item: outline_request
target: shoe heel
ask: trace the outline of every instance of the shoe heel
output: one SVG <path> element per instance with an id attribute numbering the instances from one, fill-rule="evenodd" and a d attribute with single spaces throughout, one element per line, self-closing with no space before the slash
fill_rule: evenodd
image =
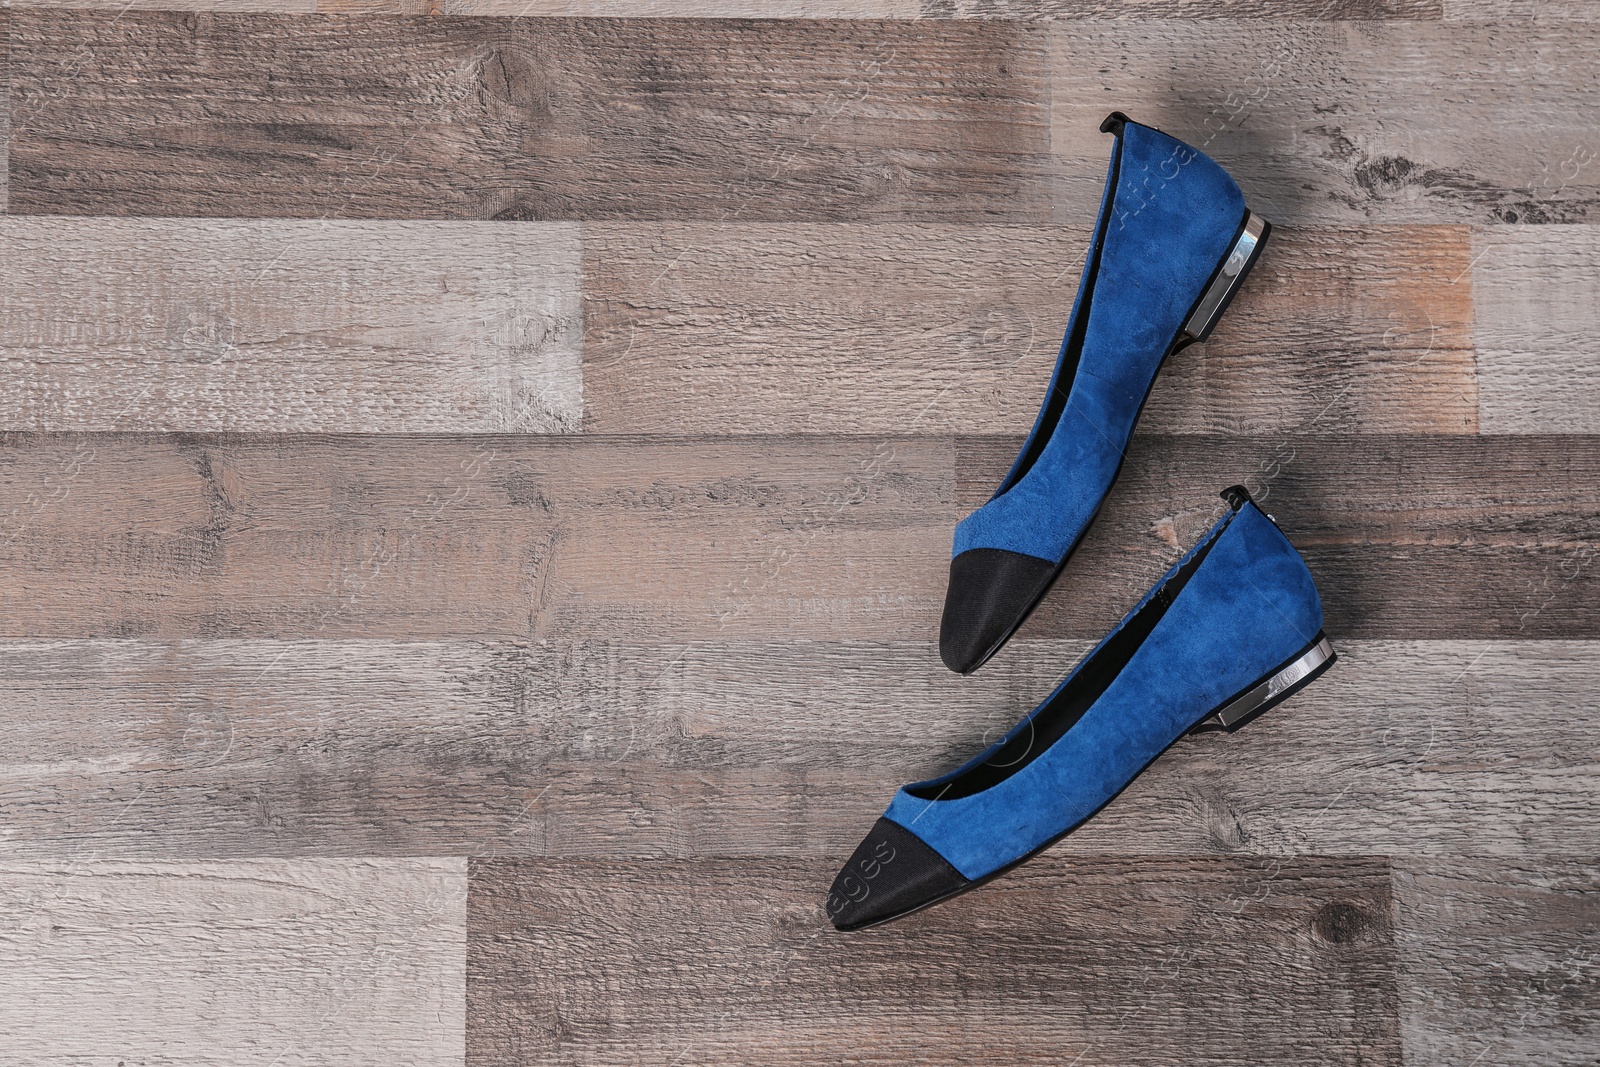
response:
<path id="1" fill-rule="evenodd" d="M 1188 733 L 1238 730 L 1261 714 L 1287 699 L 1312 682 L 1336 662 L 1336 654 L 1325 634 L 1319 633 L 1311 645 L 1267 676 L 1226 702 L 1190 729 Z"/>
<path id="2" fill-rule="evenodd" d="M 1208 338 L 1258 258 L 1271 232 L 1271 225 L 1263 218 L 1247 211 L 1244 225 L 1232 248 L 1219 267 L 1181 329 L 1188 342 L 1203 342 Z"/>

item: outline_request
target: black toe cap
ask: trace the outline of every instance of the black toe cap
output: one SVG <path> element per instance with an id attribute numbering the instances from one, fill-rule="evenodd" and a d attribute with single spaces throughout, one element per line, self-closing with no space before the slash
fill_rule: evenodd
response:
<path id="1" fill-rule="evenodd" d="M 827 900 L 828 915 L 838 930 L 852 930 L 891 919 L 961 891 L 969 881 L 916 835 L 886 818 L 879 818 L 872 831 L 867 835 L 835 879 Z"/>
<path id="2" fill-rule="evenodd" d="M 960 674 L 970 673 L 985 662 L 1025 618 L 1056 571 L 1055 562 L 1002 549 L 978 548 L 961 553 L 952 560 L 949 586 L 941 624 L 940 655 L 946 666 Z"/>

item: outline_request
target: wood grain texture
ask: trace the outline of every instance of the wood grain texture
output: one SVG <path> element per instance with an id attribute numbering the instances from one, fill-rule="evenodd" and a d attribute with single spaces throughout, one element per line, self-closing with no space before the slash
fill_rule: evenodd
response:
<path id="1" fill-rule="evenodd" d="M 0 516 L 8 516 L 0 633 L 44 636 L 346 636 L 490 636 L 530 638 L 569 632 L 591 635 L 844 634 L 886 637 L 936 626 L 952 513 L 952 445 L 948 439 L 706 440 L 535 437 L 437 438 L 195 438 L 18 436 L 0 450 Z M 571 449 L 538 446 L 572 439 Z"/>
<path id="2" fill-rule="evenodd" d="M 1593 1063 L 1600 1031 L 1600 867 L 1589 855 L 1512 864 L 1468 861 L 1400 861 L 1395 874 L 1403 1033 L 1407 1063 L 1425 1067 L 1449 1064 L 1580 1065 Z"/>
<path id="3" fill-rule="evenodd" d="M 9 171 L 9 149 L 11 137 L 10 110 L 10 9 L 0 9 L 0 216 L 8 210 Z"/>
<path id="4" fill-rule="evenodd" d="M 1049 214 L 1048 46 L 1044 31 L 996 22 L 419 19 L 135 13 L 111 21 L 93 13 L 28 11 L 13 14 L 13 88 L 20 116 L 12 135 L 12 210 L 18 213 L 476 219 L 590 218 L 1044 220 Z"/>
<path id="5" fill-rule="evenodd" d="M 455 15 L 618 17 L 842 19 L 880 19 L 916 17 L 919 13 L 919 0 L 444 0 L 446 12 Z"/>
<path id="6" fill-rule="evenodd" d="M 13 218 L 1 220 L 0 361 L 6 384 L 0 391 L 0 428 L 31 430 L 101 430 L 371 432 L 560 432 L 578 429 L 582 420 L 580 257 L 577 227 L 562 222 L 505 229 L 484 223 L 410 223 Z"/>
<path id="7" fill-rule="evenodd" d="M 950 531 L 959 515 L 981 503 L 1016 454 L 1017 438 L 799 438 L 657 439 L 590 437 L 389 438 L 248 438 L 12 435 L 0 451 L 0 510 L 9 532 L 0 550 L 0 633 L 13 636 L 284 637 L 489 637 L 535 639 L 563 633 L 675 641 L 704 636 L 893 639 L 935 633 L 946 587 Z M 1021 636 L 1100 636 L 1221 513 L 1215 487 L 1251 483 L 1307 557 L 1320 584 L 1330 631 L 1343 637 L 1586 637 L 1600 635 L 1595 593 L 1600 442 L 1581 437 L 1372 436 L 1136 437 L 1121 480 L 1074 561 Z"/>
<path id="8" fill-rule="evenodd" d="M 1186 0 L 921 0 L 921 16 L 933 18 L 1065 19 L 1149 19 L 1306 20 L 1439 19 L 1443 6 L 1452 0 L 1225 0 L 1204 4 Z"/>
<path id="9" fill-rule="evenodd" d="M 373 1062 L 437 1065 L 460 1064 L 464 1053 L 466 870 L 460 860 L 258 861 L 156 864 L 107 861 L 91 855 L 64 863 L 0 866 L 0 937 L 8 964 L 0 974 L 0 1037 L 14 1062 L 300 1065 Z"/>
<path id="10" fill-rule="evenodd" d="M 728 1062 L 759 1064 L 931 1062 L 1233 1064 L 1243 1062 L 1399 1064 L 1389 871 L 1383 861 L 1306 859 L 1279 866 L 1189 859 L 1088 859 L 1063 869 L 1031 865 L 978 892 L 868 934 L 840 935 L 827 926 L 819 903 L 834 869 L 831 865 L 775 861 L 627 864 L 497 861 L 472 864 L 469 914 L 468 1057 L 480 1064 Z"/>
<path id="11" fill-rule="evenodd" d="M 873 19 L 917 17 L 920 0 L 730 0 L 130 0 L 12 0 L 16 8 L 76 8 L 121 11 L 179 10 L 289 14 L 294 13 L 539 17 L 558 16 L 601 17 L 802 18 L 844 18 Z"/>
<path id="12" fill-rule="evenodd" d="M 1586 636 L 1598 632 L 1600 578 L 1600 438 L 1575 435 L 1503 437 L 1444 436 L 1285 436 L 1277 438 L 1135 436 L 1118 485 L 1073 560 L 1019 636 L 1097 636 L 1105 632 L 1223 512 L 1217 490 L 1237 482 L 1248 485 L 1305 557 L 1318 583 L 1329 633 L 1342 636 L 1429 638 Z M 957 511 L 964 515 L 985 503 L 1020 449 L 1021 438 L 960 438 L 957 445 Z"/>
<path id="13" fill-rule="evenodd" d="M 110 12 L 177 11 L 249 13 L 302 14 L 316 13 L 319 9 L 319 0 L 13 0 L 11 5 L 15 10 L 40 9 L 77 9 Z"/>
<path id="14" fill-rule="evenodd" d="M 218 640 L 37 640 L 0 642 L 0 798 L 11 855 L 47 858 L 82 852 L 151 858 L 348 855 L 530 855 L 560 857 L 846 856 L 899 786 L 957 767 L 1024 716 L 1087 649 L 1086 641 L 1019 641 L 972 679 L 949 674 L 929 642 L 715 641 L 653 644 L 572 639 L 530 643 Z M 1591 710 L 1600 675 L 1594 642 L 1359 641 L 1335 637 L 1339 664 L 1301 694 L 1233 737 L 1203 736 L 1181 741 L 1093 821 L 1053 848 L 1051 856 L 1122 854 L 1531 856 L 1600 853 L 1600 785 L 1590 770 L 1600 758 L 1600 731 Z"/>
<path id="15" fill-rule="evenodd" d="M 1588 0 L 1443 0 L 1443 17 L 1452 20 L 1491 20 L 1546 21 L 1593 20 L 1600 17 L 1600 9 Z"/>
<path id="16" fill-rule="evenodd" d="M 1109 140 L 1097 127 L 1113 107 L 1201 148 L 1231 170 L 1254 209 L 1276 222 L 1347 221 L 1581 222 L 1600 217 L 1600 167 L 1590 166 L 1565 185 L 1556 175 L 1600 149 L 1600 30 L 1588 23 L 1540 25 L 1469 22 L 1228 23 L 1155 21 L 1055 24 L 1054 149 L 1061 179 L 1056 203 L 1071 219 L 1093 212 L 1098 204 Z"/>
<path id="17" fill-rule="evenodd" d="M 1475 232 L 1472 277 L 1476 310 L 1475 332 L 1480 383 L 1480 428 L 1486 433 L 1594 432 L 1600 429 L 1600 384 L 1594 371 L 1600 363 L 1600 309 L 1595 298 L 1600 286 L 1600 229 L 1587 226 L 1523 226 Z"/>
<path id="18" fill-rule="evenodd" d="M 584 229 L 586 429 L 603 433 L 1027 432 L 1051 374 L 1077 287 L 1089 234 L 1084 227 L 754 225 L 594 223 Z M 1469 240 L 1465 227 L 1339 228 L 1279 231 L 1213 339 L 1170 360 L 1140 425 L 1150 433 L 1473 432 L 1477 425 Z"/>
<path id="19" fill-rule="evenodd" d="M 130 0 L 13 0 L 17 8 L 54 7 L 112 10 L 182 10 L 283 13 L 334 12 L 422 15 L 541 17 L 667 17 L 796 19 L 981 18 L 1015 20 L 1073 18 L 1201 18 L 1213 19 L 1292 18 L 1335 19 L 1440 18 L 1442 5 L 1459 4 L 1463 0 L 1234 0 L 1198 5 L 1188 0 L 1102 0 L 1096 4 L 1063 0 L 774 0 L 764 3 L 753 0 Z M 1526 0 L 1465 0 L 1469 12 L 1476 3 L 1485 13 L 1463 17 L 1486 17 L 1502 8 L 1519 15 Z"/>

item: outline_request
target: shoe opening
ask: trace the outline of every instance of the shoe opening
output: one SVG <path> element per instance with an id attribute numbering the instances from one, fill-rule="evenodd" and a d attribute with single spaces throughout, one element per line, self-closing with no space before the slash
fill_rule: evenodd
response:
<path id="1" fill-rule="evenodd" d="M 909 795 L 928 800 L 952 800 L 976 794 L 1009 778 L 1043 754 L 1073 726 L 1115 680 L 1171 606 L 1239 510 L 1235 507 L 1189 555 L 1170 573 L 1156 591 L 1074 671 L 1048 699 L 983 758 L 949 775 L 906 789 Z"/>
<path id="2" fill-rule="evenodd" d="M 1105 200 L 1092 242 L 1089 261 L 1084 276 L 1082 298 L 1070 332 L 1064 341 L 1056 372 L 1050 384 L 1050 391 L 1035 427 L 1022 453 L 994 495 L 998 497 L 1019 481 L 1033 466 L 1047 445 L 1066 407 L 1081 357 L 1100 268 L 1102 254 L 1111 218 L 1114 213 L 1116 189 L 1119 178 L 1123 139 L 1119 131 L 1113 146 L 1108 172 Z"/>

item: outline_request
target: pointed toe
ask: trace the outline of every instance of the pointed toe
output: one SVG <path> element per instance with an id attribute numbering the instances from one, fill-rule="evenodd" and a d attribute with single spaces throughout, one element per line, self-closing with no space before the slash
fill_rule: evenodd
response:
<path id="1" fill-rule="evenodd" d="M 940 656 L 947 667 L 956 673 L 968 674 L 986 662 L 1026 618 L 1045 591 L 1058 569 L 1053 561 L 1002 549 L 978 548 L 962 552 L 953 559 L 940 633 Z"/>
<path id="2" fill-rule="evenodd" d="M 962 891 L 970 883 L 947 860 L 913 833 L 887 818 L 879 818 L 834 880 L 827 899 L 827 911 L 836 930 L 853 930 L 899 917 Z"/>

